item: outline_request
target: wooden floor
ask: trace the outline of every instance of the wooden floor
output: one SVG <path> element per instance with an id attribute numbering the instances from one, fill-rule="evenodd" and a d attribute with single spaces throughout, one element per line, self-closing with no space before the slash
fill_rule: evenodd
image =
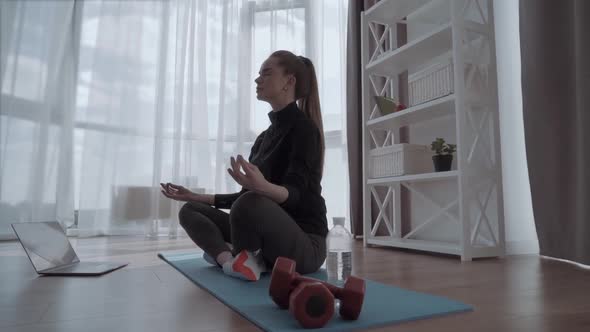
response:
<path id="1" fill-rule="evenodd" d="M 140 237 L 107 237 L 72 240 L 81 260 L 86 261 L 114 260 L 131 262 L 128 267 L 100 277 L 38 277 L 34 271 L 18 242 L 0 242 L 0 331 L 192 331 L 259 331 L 258 328 L 205 292 L 156 257 L 156 252 L 168 250 L 184 251 L 197 250 L 186 237 L 175 240 L 145 240 Z M 409 289 L 448 297 L 471 304 L 476 308 L 472 312 L 411 322 L 375 329 L 370 331 L 453 331 L 590 331 L 590 270 L 568 263 L 531 256 L 511 256 L 501 259 L 490 259 L 462 262 L 456 257 L 380 248 L 363 248 L 359 241 L 353 254 L 353 274 L 376 281 Z"/>

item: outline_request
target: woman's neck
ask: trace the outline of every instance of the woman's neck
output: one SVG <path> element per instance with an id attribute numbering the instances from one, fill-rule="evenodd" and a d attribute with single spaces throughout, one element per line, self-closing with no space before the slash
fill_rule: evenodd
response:
<path id="1" fill-rule="evenodd" d="M 280 101 L 270 102 L 271 107 L 274 112 L 279 111 L 283 109 L 288 105 L 295 101 L 294 99 L 286 99 Z"/>

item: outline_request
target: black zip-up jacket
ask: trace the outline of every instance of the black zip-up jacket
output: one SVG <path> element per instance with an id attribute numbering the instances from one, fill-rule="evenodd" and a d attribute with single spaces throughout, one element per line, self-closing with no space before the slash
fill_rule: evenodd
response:
<path id="1" fill-rule="evenodd" d="M 271 123 L 269 127 L 258 136 L 251 150 L 249 161 L 257 166 L 268 182 L 285 187 L 289 194 L 287 200 L 281 204 L 287 213 L 294 219 L 304 232 L 326 236 L 328 231 L 327 225 L 325 201 L 321 194 L 321 179 L 322 175 L 320 145 L 320 132 L 313 122 L 298 108 L 297 104 L 294 102 L 277 112 L 272 111 L 268 113 Z M 239 196 L 246 192 L 243 188 L 240 192 L 232 194 L 218 194 L 214 196 L 214 204 L 216 208 L 229 209 Z"/>

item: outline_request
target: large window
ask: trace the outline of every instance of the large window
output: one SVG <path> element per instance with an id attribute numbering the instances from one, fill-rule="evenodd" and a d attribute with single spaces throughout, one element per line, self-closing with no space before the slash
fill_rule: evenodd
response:
<path id="1" fill-rule="evenodd" d="M 47 110 L 43 102 L 50 87 L 58 87 L 60 83 L 52 79 L 51 68 L 35 53 L 53 47 L 44 27 L 55 25 L 43 8 L 22 12 L 15 36 L 27 36 L 29 42 L 17 43 L 18 47 L 4 59 L 10 69 L 2 75 L 0 82 L 3 99 L 12 107 L 2 109 L 2 118 L 10 117 L 10 121 L 2 121 L 2 133 L 14 140 L 40 119 L 48 124 L 63 123 L 68 135 L 55 134 L 63 142 L 71 143 L 71 157 L 68 150 L 58 156 L 68 165 L 73 158 L 72 175 L 74 210 L 89 210 L 107 215 L 113 204 L 112 191 L 121 186 L 152 186 L 156 177 L 172 179 L 173 169 L 210 193 L 238 191 L 238 185 L 227 176 L 225 169 L 230 155 L 248 152 L 256 136 L 269 125 L 269 105 L 256 100 L 254 80 L 261 64 L 274 50 L 285 49 L 314 60 L 318 77 L 326 141 L 325 175 L 322 184 L 330 216 L 348 216 L 347 166 L 343 116 L 344 106 L 343 26 L 346 0 L 268 0 L 246 1 L 231 0 L 227 1 L 83 1 L 69 2 L 68 19 L 66 41 L 74 40 L 72 46 L 64 47 L 72 68 L 66 74 L 76 81 L 74 109 L 60 106 L 46 117 L 36 115 Z M 23 164 L 35 164 L 34 155 L 49 156 L 52 148 L 39 139 L 32 146 L 43 147 L 44 153 L 18 153 Z M 3 176 L 2 197 L 23 201 L 34 188 L 14 194 L 9 193 L 10 176 Z M 46 173 L 38 172 L 40 177 L 63 167 L 58 163 Z M 59 10 L 55 0 L 46 6 Z M 4 166 L 5 173 L 18 163 Z M 24 2 L 22 6 L 28 7 L 32 2 Z"/>

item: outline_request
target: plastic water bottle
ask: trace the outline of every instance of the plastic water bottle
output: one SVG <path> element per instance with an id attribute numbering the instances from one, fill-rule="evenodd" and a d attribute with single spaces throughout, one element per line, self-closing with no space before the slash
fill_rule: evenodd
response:
<path id="1" fill-rule="evenodd" d="M 329 232 L 326 239 L 327 254 L 326 263 L 328 282 L 338 284 L 343 283 L 351 273 L 352 269 L 352 256 L 353 238 L 351 234 L 344 226 L 345 217 L 333 217 L 334 227 Z"/>

